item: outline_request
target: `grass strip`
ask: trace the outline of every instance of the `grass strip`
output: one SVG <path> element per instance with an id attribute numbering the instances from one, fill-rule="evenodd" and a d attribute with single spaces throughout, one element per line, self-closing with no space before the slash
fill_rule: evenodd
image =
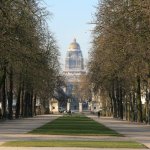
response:
<path id="1" fill-rule="evenodd" d="M 7 142 L 1 145 L 3 148 L 3 146 L 10 147 L 80 147 L 97 148 L 135 148 L 133 149 L 140 148 L 147 148 L 144 145 L 136 142 L 128 141 L 10 141 L 12 142 Z"/>
<path id="2" fill-rule="evenodd" d="M 111 136 L 121 136 L 121 135 L 114 131 L 95 121 L 90 118 L 89 118 L 85 116 L 64 116 L 62 117 L 61 117 L 40 127 L 29 132 L 31 134 L 37 134 L 54 135 L 87 135 L 92 135 Z"/>

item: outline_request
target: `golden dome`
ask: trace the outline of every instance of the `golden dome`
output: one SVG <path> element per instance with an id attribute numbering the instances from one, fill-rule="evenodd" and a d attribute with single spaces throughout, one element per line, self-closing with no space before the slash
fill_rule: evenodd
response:
<path id="1" fill-rule="evenodd" d="M 69 49 L 80 49 L 80 45 L 76 42 L 76 39 L 74 39 L 74 41 L 69 45 Z"/>

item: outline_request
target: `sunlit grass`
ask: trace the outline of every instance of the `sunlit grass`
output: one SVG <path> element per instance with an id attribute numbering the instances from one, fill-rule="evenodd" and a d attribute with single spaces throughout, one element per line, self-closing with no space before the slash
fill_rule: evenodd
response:
<path id="1" fill-rule="evenodd" d="M 15 147 L 81 147 L 98 148 L 147 148 L 143 145 L 135 142 L 123 141 L 10 141 L 12 142 L 7 142 L 2 145 L 2 146 Z"/>
<path id="2" fill-rule="evenodd" d="M 28 133 L 36 134 L 40 134 L 55 135 L 100 135 L 115 136 L 119 136 L 121 135 L 116 132 L 95 121 L 90 118 L 83 116 L 64 116 L 62 117 L 61 117 L 40 127 Z"/>

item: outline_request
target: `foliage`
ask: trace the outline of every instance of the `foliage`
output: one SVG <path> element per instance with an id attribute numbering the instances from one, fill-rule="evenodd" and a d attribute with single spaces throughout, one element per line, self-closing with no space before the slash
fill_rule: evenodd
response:
<path id="1" fill-rule="evenodd" d="M 53 92 L 57 85 L 56 84 L 58 76 L 60 76 L 59 70 L 60 68 L 59 64 L 58 59 L 59 54 L 57 45 L 53 35 L 49 30 L 45 20 L 48 13 L 45 9 L 39 6 L 39 0 L 0 0 L 0 28 L 2 32 L 0 32 L 0 50 L 1 54 L 0 59 L 0 91 L 1 95 L 0 100 L 2 103 L 2 118 L 6 118 L 6 114 L 7 100 L 8 102 L 8 110 L 9 118 L 11 119 L 13 114 L 12 113 L 13 98 L 16 99 L 16 117 L 23 116 L 31 116 L 35 114 L 36 100 L 37 98 L 41 100 L 48 100 L 52 96 Z"/>
<path id="2" fill-rule="evenodd" d="M 113 112 L 114 117 L 117 117 L 123 119 L 123 103 L 126 108 L 126 112 L 129 110 L 135 114 L 134 119 L 128 118 L 132 120 L 141 122 L 143 121 L 142 110 L 142 104 L 141 100 L 142 94 L 150 88 L 149 82 L 150 66 L 150 41 L 149 43 L 150 36 L 150 24 L 149 20 L 150 16 L 150 1 L 144 0 L 143 1 L 137 0 L 107 0 L 103 1 L 99 1 L 97 8 L 96 18 L 94 22 L 95 26 L 93 33 L 93 44 L 91 52 L 91 56 L 89 64 L 89 74 L 91 82 L 94 84 L 94 89 L 96 93 L 100 89 L 104 89 L 108 94 L 112 102 Z M 148 121 L 150 116 L 145 120 Z M 150 99 L 148 96 L 147 99 Z M 129 108 L 127 108 L 129 104 Z M 150 109 L 146 112 L 150 111 Z"/>

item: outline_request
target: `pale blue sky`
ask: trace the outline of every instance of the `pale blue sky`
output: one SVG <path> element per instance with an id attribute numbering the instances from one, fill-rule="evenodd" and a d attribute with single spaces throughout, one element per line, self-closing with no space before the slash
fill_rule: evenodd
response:
<path id="1" fill-rule="evenodd" d="M 87 60 L 88 56 L 88 52 L 90 48 L 91 35 L 92 25 L 91 25 L 87 23 L 91 22 L 95 12 L 95 6 L 97 5 L 98 1 L 99 0 L 43 0 L 48 11 L 52 12 L 53 15 L 50 21 L 48 21 L 49 26 L 51 31 L 54 32 L 55 37 L 57 41 L 61 55 L 61 59 L 62 59 L 61 63 L 64 64 L 64 59 L 69 45 L 73 40 L 76 37 L 77 41 L 80 45 L 83 55 Z"/>

